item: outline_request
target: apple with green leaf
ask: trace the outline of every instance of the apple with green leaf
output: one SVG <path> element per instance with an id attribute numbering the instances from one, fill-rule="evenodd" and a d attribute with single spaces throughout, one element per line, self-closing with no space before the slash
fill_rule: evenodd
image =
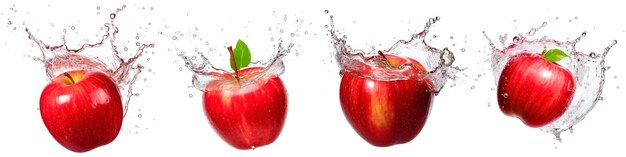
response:
<path id="1" fill-rule="evenodd" d="M 287 108 L 287 93 L 282 81 L 278 76 L 265 77 L 258 80 L 248 80 L 264 73 L 265 69 L 261 67 L 252 67 L 244 68 L 251 62 L 251 53 L 244 41 L 238 40 L 235 49 L 228 47 L 230 55 L 230 64 L 235 73 L 225 73 L 221 75 L 220 79 L 208 83 L 205 91 L 203 95 L 203 100 L 205 113 L 214 129 L 222 139 L 232 146 L 238 149 L 252 149 L 269 144 L 275 141 L 279 135 L 283 127 L 286 118 Z"/>
<path id="2" fill-rule="evenodd" d="M 574 75 L 557 63 L 560 60 L 569 56 L 559 49 L 552 49 L 547 51 L 544 50 L 541 54 L 530 52 L 523 52 L 512 57 L 505 66 L 501 74 L 498 85 L 497 94 L 498 103 L 502 112 L 506 115 L 519 118 L 526 125 L 532 127 L 542 127 L 554 121 L 564 114 L 573 97 L 575 90 Z"/>

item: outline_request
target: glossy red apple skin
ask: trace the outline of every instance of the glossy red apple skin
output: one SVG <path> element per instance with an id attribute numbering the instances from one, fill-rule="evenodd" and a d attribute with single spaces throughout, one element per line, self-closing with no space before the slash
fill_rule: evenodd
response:
<path id="1" fill-rule="evenodd" d="M 116 138 L 120 131 L 123 117 L 123 109 L 119 91 L 116 85 L 110 77 L 100 72 L 91 72 L 79 70 L 67 72 L 72 77 L 76 83 L 71 84 L 69 78 L 62 74 L 53 79 L 44 89 L 40 98 L 40 112 L 44 123 L 46 127 L 55 140 L 70 151 L 79 152 L 85 152 L 110 143 Z"/>
<path id="2" fill-rule="evenodd" d="M 262 80 L 240 88 L 238 85 L 235 89 L 221 90 L 205 90 L 203 98 L 205 113 L 214 129 L 222 139 L 235 148 L 243 150 L 255 148 L 270 144 L 276 140 L 282 130 L 286 118 L 287 108 L 287 93 L 282 81 L 277 75 L 266 80 Z M 229 74 L 223 79 L 211 82 L 207 85 L 207 89 L 214 89 L 225 84 L 233 83 L 236 79 Z M 240 75 L 248 76 L 257 75 L 263 68 L 255 67 L 243 69 L 239 71 Z"/>
<path id="3" fill-rule="evenodd" d="M 539 54 L 527 52 L 522 53 L 512 57 L 503 70 L 499 80 L 497 94 L 498 101 L 501 111 L 506 115 L 518 118 L 529 127 L 542 127 L 554 121 L 563 115 L 573 97 L 575 90 L 574 78 L 568 70 L 555 63 L 550 62 L 544 58 Z"/>
<path id="4" fill-rule="evenodd" d="M 385 147 L 397 144 L 407 143 L 415 138 L 422 129 L 427 119 L 434 96 L 432 92 L 428 81 L 424 80 L 419 81 L 414 79 L 389 81 L 385 80 L 377 80 L 361 76 L 364 74 L 369 74 L 369 68 L 361 72 L 348 72 L 343 74 L 340 86 L 340 99 L 343 112 L 346 118 L 356 132 L 365 140 L 372 145 L 380 147 Z M 392 65 L 397 66 L 410 61 L 419 71 L 426 72 L 425 68 L 418 62 L 412 59 L 407 59 L 392 55 L 385 55 Z"/>

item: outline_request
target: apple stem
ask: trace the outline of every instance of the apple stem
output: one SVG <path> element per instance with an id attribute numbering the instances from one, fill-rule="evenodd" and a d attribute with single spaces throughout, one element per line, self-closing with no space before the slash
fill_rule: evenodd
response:
<path id="1" fill-rule="evenodd" d="M 387 66 L 391 66 L 391 64 L 387 58 L 385 56 L 382 51 L 378 51 L 378 54 L 383 58 L 384 62 Z"/>
<path id="2" fill-rule="evenodd" d="M 69 73 L 65 72 L 64 75 L 65 77 L 69 78 L 72 84 L 75 84 L 75 81 L 74 80 Z"/>
<path id="3" fill-rule="evenodd" d="M 240 82 L 240 78 L 239 77 L 237 64 L 235 59 L 233 51 L 232 46 L 228 46 L 230 47 L 227 47 L 228 51 L 229 51 L 231 60 L 233 64 L 235 72 L 235 76 L 238 82 Z"/>

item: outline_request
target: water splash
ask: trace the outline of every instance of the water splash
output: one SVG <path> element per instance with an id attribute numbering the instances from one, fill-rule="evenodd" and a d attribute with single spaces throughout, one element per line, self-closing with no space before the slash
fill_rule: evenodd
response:
<path id="1" fill-rule="evenodd" d="M 34 60 L 42 62 L 44 65 L 48 81 L 61 74 L 68 71 L 76 70 L 99 71 L 104 73 L 111 77 L 117 84 L 124 103 L 124 116 L 126 115 L 131 98 L 139 94 L 133 92 L 133 87 L 139 75 L 144 67 L 136 61 L 144 54 L 144 49 L 153 47 L 153 44 L 142 44 L 137 42 L 138 49 L 136 53 L 129 58 L 124 58 L 120 56 L 124 55 L 119 51 L 114 43 L 116 39 L 116 35 L 119 31 L 114 23 L 115 17 L 126 7 L 125 5 L 110 14 L 110 22 L 105 23 L 101 30 L 107 32 L 101 36 L 100 40 L 94 43 L 85 43 L 76 49 L 69 48 L 66 39 L 67 30 L 63 29 L 62 43 L 59 45 L 49 45 L 38 39 L 28 27 L 24 28 L 27 34 L 29 39 L 36 43 L 41 51 L 42 56 L 38 57 L 33 57 Z"/>
<path id="2" fill-rule="evenodd" d="M 299 19 L 295 20 L 295 30 L 292 32 L 278 27 L 287 23 L 292 24 L 287 15 L 279 16 L 274 11 L 274 18 L 279 19 L 276 27 L 269 27 L 267 30 L 273 34 L 269 38 L 271 43 L 274 43 L 271 55 L 265 59 L 256 59 L 254 54 L 252 60 L 247 69 L 254 69 L 254 71 L 246 75 L 239 75 L 240 81 L 236 81 L 232 78 L 236 77 L 233 70 L 230 69 L 230 66 L 222 68 L 217 66 L 211 61 L 209 56 L 217 56 L 214 54 L 228 54 L 226 47 L 235 45 L 225 45 L 224 48 L 217 48 L 211 47 L 206 50 L 197 47 L 202 46 L 210 46 L 209 42 L 204 40 L 197 34 L 198 28 L 194 28 L 194 31 L 189 33 L 194 35 L 187 35 L 178 31 L 172 34 L 166 33 L 162 35 L 169 35 L 171 39 L 180 42 L 185 42 L 188 44 L 181 44 L 174 48 L 178 56 L 184 61 L 185 67 L 193 73 L 192 80 L 193 87 L 201 91 L 221 90 L 235 88 L 239 88 L 251 85 L 261 85 L 270 78 L 277 77 L 284 73 L 286 69 L 282 58 L 290 54 L 295 44 L 293 39 L 299 36 L 299 29 L 305 21 Z M 229 55 L 216 55 L 222 57 L 217 60 L 228 60 Z M 208 87 L 207 85 L 220 80 L 219 86 L 214 86 Z M 261 52 L 261 50 L 250 47 L 250 50 L 254 52 Z M 189 52 L 185 49 L 191 47 L 195 47 L 193 52 Z"/>
<path id="3" fill-rule="evenodd" d="M 558 41 L 544 36 L 538 39 L 527 39 L 534 35 L 548 24 L 545 22 L 540 26 L 532 29 L 524 35 L 520 34 L 514 37 L 510 44 L 505 43 L 506 39 L 506 35 L 504 35 L 504 39 L 500 39 L 500 43 L 504 49 L 498 49 L 492 41 L 483 30 L 483 35 L 488 39 L 490 47 L 492 51 L 492 68 L 497 86 L 500 76 L 503 69 L 511 57 L 524 52 L 533 52 L 540 53 L 545 50 L 552 49 L 560 49 L 567 53 L 570 57 L 562 60 L 557 63 L 574 74 L 576 89 L 573 98 L 564 114 L 555 121 L 539 129 L 543 131 L 554 134 L 557 140 L 561 142 L 560 133 L 567 130 L 571 130 L 573 126 L 584 119 L 584 118 L 602 98 L 601 95 L 605 79 L 605 73 L 608 68 L 605 64 L 605 60 L 606 56 L 612 47 L 618 43 L 616 39 L 606 47 L 601 55 L 591 52 L 587 54 L 576 50 L 576 46 L 587 33 L 586 31 L 582 33 L 572 41 Z"/>
<path id="4" fill-rule="evenodd" d="M 330 31 L 332 42 L 336 51 L 335 57 L 341 69 L 340 74 L 353 71 L 355 72 L 364 71 L 364 69 L 372 69 L 373 73 L 360 76 L 380 80 L 406 80 L 410 79 L 420 81 L 424 80 L 428 81 L 432 88 L 431 92 L 438 94 L 445 84 L 448 79 L 456 79 L 456 73 L 462 70 L 451 65 L 455 60 L 454 55 L 447 47 L 442 50 L 432 47 L 425 42 L 425 38 L 429 31 L 430 27 L 440 19 L 439 17 L 431 18 L 426 24 L 422 32 L 413 35 L 409 41 L 401 40 L 394 44 L 390 49 L 383 51 L 386 54 L 394 54 L 409 59 L 414 59 L 423 65 L 427 72 L 425 73 L 414 71 L 420 71 L 411 63 L 405 63 L 397 67 L 391 67 L 387 66 L 381 67 L 381 62 L 386 61 L 381 59 L 377 53 L 378 51 L 374 50 L 367 52 L 357 49 L 352 49 L 347 43 L 347 37 L 336 30 L 334 23 L 334 17 L 331 15 Z"/>

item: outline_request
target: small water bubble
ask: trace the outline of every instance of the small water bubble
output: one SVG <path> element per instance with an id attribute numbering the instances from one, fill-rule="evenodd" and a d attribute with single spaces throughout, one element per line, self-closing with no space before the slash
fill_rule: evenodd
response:
<path id="1" fill-rule="evenodd" d="M 308 33 L 308 31 L 303 32 L 305 33 L 306 36 Z"/>
<path id="2" fill-rule="evenodd" d="M 138 118 L 142 118 L 142 114 L 138 114 Z"/>
<path id="3" fill-rule="evenodd" d="M 502 93 L 503 98 L 506 98 L 504 99 L 508 98 L 508 93 L 504 93 L 503 95 Z"/>
<path id="4" fill-rule="evenodd" d="M 124 51 L 128 51 L 128 47 L 124 47 Z"/>
<path id="5" fill-rule="evenodd" d="M 137 46 L 140 46 L 140 43 L 138 42 L 137 41 L 135 45 Z"/>
<path id="6" fill-rule="evenodd" d="M 437 35 L 434 35 L 431 37 L 436 38 L 437 38 Z"/>
<path id="7" fill-rule="evenodd" d="M 463 48 L 462 47 L 461 52 L 465 52 L 466 50 L 467 49 Z"/>
<path id="8" fill-rule="evenodd" d="M 594 52 L 592 52 L 589 54 L 589 58 L 590 57 L 594 58 L 596 55 Z"/>
<path id="9" fill-rule="evenodd" d="M 96 9 L 99 10 L 100 10 L 100 6 L 97 6 Z"/>
<path id="10" fill-rule="evenodd" d="M 329 13 L 329 10 L 325 10 L 324 13 L 327 14 Z"/>
<path id="11" fill-rule="evenodd" d="M 298 56 L 299 56 L 299 52 L 296 52 L 295 55 Z"/>
<path id="12" fill-rule="evenodd" d="M 191 98 L 193 97 L 193 94 L 190 94 L 188 95 L 190 99 Z"/>
<path id="13" fill-rule="evenodd" d="M 469 88 L 472 90 L 476 89 L 475 88 L 475 86 L 473 85 Z"/>
<path id="14" fill-rule="evenodd" d="M 180 68 L 177 70 L 182 71 L 183 70 L 182 67 L 178 67 Z"/>
<path id="15" fill-rule="evenodd" d="M 110 15 L 110 19 L 115 19 L 116 15 L 115 13 L 111 13 Z"/>
<path id="16" fill-rule="evenodd" d="M 271 36 L 270 41 L 274 41 L 274 38 L 272 37 Z"/>
<path id="17" fill-rule="evenodd" d="M 326 28 L 328 28 L 328 25 L 323 26 Z"/>
<path id="18" fill-rule="evenodd" d="M 279 30 L 280 33 L 284 33 L 284 30 L 282 29 Z"/>
<path id="19" fill-rule="evenodd" d="M 177 36 L 173 36 L 172 38 L 173 40 L 177 40 Z"/>
<path id="20" fill-rule="evenodd" d="M 291 33 L 291 37 L 294 37 L 295 35 L 295 33 Z"/>

